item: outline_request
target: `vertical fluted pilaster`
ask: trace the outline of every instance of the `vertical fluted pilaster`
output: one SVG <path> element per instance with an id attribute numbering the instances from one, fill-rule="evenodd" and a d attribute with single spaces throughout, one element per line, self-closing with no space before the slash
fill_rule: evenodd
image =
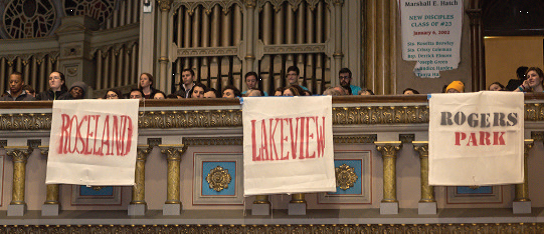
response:
<path id="1" fill-rule="evenodd" d="M 168 49 L 168 32 L 169 28 L 168 19 L 168 15 L 171 8 L 172 0 L 157 0 L 160 10 L 160 18 L 161 22 L 160 35 L 160 56 L 159 60 L 160 66 L 160 77 L 156 80 L 163 81 L 169 80 L 168 79 L 167 73 L 168 61 L 169 63 L 167 47 Z"/>
<path id="2" fill-rule="evenodd" d="M 135 184 L 132 189 L 132 200 L 129 204 L 146 204 L 145 197 L 145 166 L 148 155 L 152 151 L 152 147 L 146 146 L 138 146 L 137 157 L 136 167 L 135 174 Z"/>
<path id="3" fill-rule="evenodd" d="M 181 158 L 182 154 L 187 150 L 187 146 L 182 144 L 180 145 L 160 145 L 162 154 L 166 154 L 168 166 L 167 167 L 167 200 L 164 204 L 181 204 L 180 197 L 180 166 Z"/>
<path id="4" fill-rule="evenodd" d="M 524 182 L 521 184 L 516 184 L 515 187 L 515 197 L 514 201 L 517 202 L 522 202 L 531 201 L 529 197 L 528 186 L 528 158 L 530 149 L 532 148 L 534 144 L 534 140 L 532 139 L 526 139 L 524 143 Z"/>
<path id="5" fill-rule="evenodd" d="M 333 0 L 334 8 L 334 13 L 335 29 L 334 36 L 335 34 L 334 53 L 333 55 L 334 59 L 334 66 L 332 72 L 331 70 L 331 74 L 337 74 L 340 69 L 342 66 L 343 53 L 342 52 L 342 25 L 341 23 L 342 19 L 341 14 L 342 10 L 342 6 L 344 2 L 344 0 L 335 0 L 334 2 Z"/>
<path id="6" fill-rule="evenodd" d="M 393 141 L 389 142 L 375 142 L 377 150 L 382 154 L 383 160 L 383 198 L 381 202 L 386 203 L 394 203 L 398 202 L 396 195 L 396 163 L 397 153 L 402 147 L 402 143 L 399 141 Z"/>
<path id="7" fill-rule="evenodd" d="M 59 204 L 59 185 L 57 184 L 49 184 L 47 185 L 46 186 L 46 198 L 44 204 L 50 204 L 52 205 Z M 47 146 L 40 146 L 39 148 L 42 155 L 43 155 L 47 156 L 48 154 L 49 147 Z"/>
<path id="8" fill-rule="evenodd" d="M 247 32 L 248 34 L 244 38 L 248 41 L 246 43 L 246 47 L 245 64 L 243 73 L 249 72 L 254 70 L 253 67 L 254 62 L 256 58 L 255 56 L 254 49 L 255 40 L 254 33 L 254 13 L 256 4 L 256 0 L 245 0 L 244 3 L 246 10 L 247 14 Z"/>
<path id="9" fill-rule="evenodd" d="M 25 204 L 25 186 L 26 166 L 27 160 L 31 152 L 31 148 L 13 147 L 5 147 L 7 152 L 8 156 L 12 157 L 13 161 L 13 171 L 12 194 L 12 201 L 9 203 L 12 205 L 21 205 Z"/>
<path id="10" fill-rule="evenodd" d="M 436 202 L 434 195 L 434 187 L 429 185 L 429 181 L 428 177 L 429 173 L 429 160 L 428 141 L 413 141 L 414 150 L 418 151 L 420 158 L 420 170 L 421 192 L 421 197 L 419 202 Z"/>

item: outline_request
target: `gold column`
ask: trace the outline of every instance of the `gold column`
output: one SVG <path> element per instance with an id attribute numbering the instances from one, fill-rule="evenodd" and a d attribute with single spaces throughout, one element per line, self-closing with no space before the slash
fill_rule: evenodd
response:
<path id="1" fill-rule="evenodd" d="M 253 203 L 254 204 L 270 204 L 269 197 L 269 195 L 256 195 L 255 199 Z"/>
<path id="2" fill-rule="evenodd" d="M 291 199 L 290 203 L 306 203 L 305 196 L 306 195 L 302 193 L 300 194 L 293 194 L 291 195 Z"/>
<path id="3" fill-rule="evenodd" d="M 526 139 L 524 143 L 524 174 L 524 183 L 522 184 L 516 184 L 515 187 L 515 197 L 514 201 L 517 202 L 521 202 L 532 201 L 529 199 L 528 184 L 528 168 L 527 164 L 528 162 L 529 150 L 533 147 L 534 143 L 534 139 Z"/>
<path id="4" fill-rule="evenodd" d="M 145 165 L 148 155 L 152 151 L 152 147 L 145 145 L 138 146 L 137 157 L 136 167 L 135 174 L 135 184 L 132 189 L 132 200 L 129 204 L 146 204 L 145 197 Z"/>
<path id="5" fill-rule="evenodd" d="M 420 170 L 421 192 L 421 196 L 420 203 L 431 202 L 436 202 L 434 195 L 434 187 L 429 185 L 428 174 L 429 176 L 429 160 L 428 155 L 429 157 L 428 146 L 428 141 L 413 141 L 414 150 L 418 152 L 420 156 Z"/>
<path id="6" fill-rule="evenodd" d="M 181 204 L 180 197 L 180 169 L 181 155 L 187 150 L 187 146 L 183 144 L 177 145 L 159 145 L 161 152 L 167 156 L 168 169 L 167 174 L 167 200 L 164 204 Z"/>
<path id="7" fill-rule="evenodd" d="M 382 154 L 383 160 L 383 198 L 381 202 L 386 203 L 394 203 L 398 202 L 396 196 L 396 163 L 397 153 L 402 147 L 402 141 L 389 141 L 387 142 L 374 142 L 378 151 Z"/>
<path id="8" fill-rule="evenodd" d="M 44 204 L 48 204 L 53 205 L 59 204 L 59 184 L 49 184 L 47 185 L 46 186 L 47 190 L 46 191 L 46 199 L 44 203 Z M 38 147 L 42 155 L 43 155 L 47 156 L 48 154 L 49 147 L 47 146 L 40 146 Z"/>
<path id="9" fill-rule="evenodd" d="M 8 156 L 11 156 L 13 159 L 13 177 L 12 194 L 12 198 L 11 205 L 18 205 L 25 204 L 25 184 L 26 166 L 27 160 L 29 156 L 32 151 L 31 151 L 30 147 L 5 147 Z"/>

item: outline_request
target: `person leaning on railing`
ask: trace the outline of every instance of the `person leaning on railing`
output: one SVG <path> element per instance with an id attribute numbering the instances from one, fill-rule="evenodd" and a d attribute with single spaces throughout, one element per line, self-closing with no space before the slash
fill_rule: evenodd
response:
<path id="1" fill-rule="evenodd" d="M 526 75 L 527 79 L 515 90 L 512 92 L 544 92 L 544 88 L 543 84 L 544 76 L 543 70 L 537 67 L 531 67 L 527 69 Z"/>

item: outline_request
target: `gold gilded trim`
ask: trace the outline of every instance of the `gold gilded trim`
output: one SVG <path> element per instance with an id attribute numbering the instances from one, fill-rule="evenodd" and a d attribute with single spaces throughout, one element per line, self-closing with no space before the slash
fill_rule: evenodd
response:
<path id="1" fill-rule="evenodd" d="M 200 137 L 198 138 L 184 138 L 183 141 L 184 144 L 190 146 L 194 146 L 201 145 L 199 146 L 218 145 L 242 145 L 243 141 L 243 137 L 225 137 L 221 138 L 213 137 Z"/>
<path id="2" fill-rule="evenodd" d="M 347 107 L 333 108 L 333 124 L 338 125 L 357 125 L 364 124 L 362 125 L 385 124 L 405 124 L 428 123 L 429 111 L 428 106 L 370 106 L 368 107 Z"/>
<path id="3" fill-rule="evenodd" d="M 206 180 L 209 184 L 209 188 L 219 192 L 223 190 L 228 188 L 228 184 L 230 183 L 232 178 L 228 172 L 228 169 L 225 169 L 220 166 L 216 166 L 218 167 L 211 169 L 209 173 L 206 178 Z"/>
<path id="4" fill-rule="evenodd" d="M 355 168 L 349 166 L 345 164 L 335 168 L 336 180 L 336 186 L 343 190 L 346 190 L 355 185 L 353 184 L 357 181 L 358 177 L 355 172 Z"/>
<path id="5" fill-rule="evenodd" d="M 334 136 L 333 139 L 335 144 L 369 144 L 373 143 L 378 140 L 377 139 L 377 134 L 366 134 L 364 135 L 341 136 Z"/>

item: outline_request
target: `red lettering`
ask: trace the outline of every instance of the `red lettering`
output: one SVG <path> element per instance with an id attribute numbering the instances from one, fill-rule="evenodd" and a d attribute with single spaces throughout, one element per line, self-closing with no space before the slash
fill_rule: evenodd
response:
<path id="1" fill-rule="evenodd" d="M 455 145 L 461 146 L 460 145 L 460 141 L 466 139 L 466 134 L 462 132 L 455 132 Z"/>
<path id="2" fill-rule="evenodd" d="M 68 141 L 69 143 L 67 144 L 68 148 L 68 153 L 74 153 L 76 151 L 77 145 L 77 131 L 76 133 L 76 139 L 74 139 L 74 148 L 72 151 L 71 146 L 72 138 L 71 136 L 73 123 L 75 119 L 76 132 L 77 130 L 78 123 L 78 119 L 76 115 L 74 115 L 71 119 L 70 123 L 71 127 L 70 128 Z"/>
<path id="3" fill-rule="evenodd" d="M 110 130 L 109 125 L 110 127 L 109 120 L 110 115 L 107 115 L 104 121 L 104 125 L 103 129 L 102 140 L 100 149 L 99 149 L 101 153 L 99 154 L 103 155 L 112 155 L 110 154 L 109 154 L 110 148 Z M 103 146 L 107 146 L 106 154 L 103 153 L 103 150 L 106 148 Z"/>
<path id="4" fill-rule="evenodd" d="M 475 146 L 479 146 L 477 145 L 477 141 L 476 134 L 474 133 L 470 133 L 469 140 L 468 138 L 467 146 L 469 146 L 469 145 L 472 141 L 472 145 Z"/>
<path id="5" fill-rule="evenodd" d="M 493 143 L 494 141 L 493 145 L 505 145 L 505 141 L 503 137 L 505 133 L 506 132 L 493 132 L 493 136 L 494 138 Z"/>
<path id="6" fill-rule="evenodd" d="M 252 157 L 253 161 L 261 161 L 260 159 L 260 155 L 257 155 L 256 137 L 255 128 L 255 124 L 256 120 L 251 120 L 251 130 L 252 148 Z"/>
<path id="7" fill-rule="evenodd" d="M 309 131 L 310 127 L 309 126 L 310 120 L 314 120 L 312 121 L 316 122 L 317 117 L 308 117 L 307 121 L 306 122 L 306 138 L 307 136 L 306 145 L 306 158 L 315 158 L 315 150 L 310 156 L 309 149 L 309 145 L 310 139 L 314 139 L 314 133 L 310 134 Z"/>
<path id="8" fill-rule="evenodd" d="M 305 117 L 298 118 L 301 120 L 300 129 L 300 148 L 299 146 L 300 151 L 299 155 L 299 159 L 304 159 L 303 145 L 305 141 L 304 135 L 305 129 L 305 125 L 304 123 L 306 119 L 306 117 Z"/>
<path id="9" fill-rule="evenodd" d="M 318 118 L 317 116 L 315 123 L 316 121 L 316 132 L 317 146 L 318 158 L 319 158 L 323 157 L 324 153 L 325 145 L 325 117 L 322 117 L 322 124 L 320 127 L 317 119 Z"/>
<path id="10" fill-rule="evenodd" d="M 62 120 L 60 142 L 58 150 L 58 154 L 63 154 L 67 153 L 65 148 L 67 142 L 70 137 L 68 130 L 70 127 L 70 117 L 66 114 L 61 114 Z"/>
<path id="11" fill-rule="evenodd" d="M 270 124 L 269 123 L 269 128 L 270 138 L 269 136 L 270 142 L 270 155 L 271 159 L 273 158 L 276 160 L 280 160 L 280 158 L 278 156 L 276 144 L 275 139 L 275 134 L 277 127 L 281 120 L 281 119 L 278 118 L 274 119 L 270 118 L 269 120 Z M 273 124 L 273 123 L 275 119 L 275 124 Z M 275 125 L 274 126 L 274 127 L 271 126 Z"/>
<path id="12" fill-rule="evenodd" d="M 284 126 L 283 122 L 289 123 L 290 118 L 284 118 L 283 120 L 282 118 L 282 123 L 280 126 L 281 132 L 280 137 L 281 135 L 280 143 L 281 153 L 282 157 L 281 160 L 288 160 L 289 158 L 289 151 L 285 152 L 285 155 L 284 152 L 284 142 L 286 142 L 288 138 L 287 134 L 284 138 Z"/>
<path id="13" fill-rule="evenodd" d="M 294 130 L 293 129 L 292 118 L 289 119 L 290 129 L 291 145 L 292 159 L 296 159 L 297 157 L 297 150 L 298 132 L 298 123 L 299 118 L 296 118 L 296 126 Z"/>
<path id="14" fill-rule="evenodd" d="M 101 151 L 96 149 L 97 138 L 98 134 L 98 121 L 100 116 L 99 115 L 95 115 L 95 125 L 94 136 L 93 153 L 94 155 L 98 155 L 103 156 L 102 152 Z"/>
<path id="15" fill-rule="evenodd" d="M 266 124 L 265 120 L 262 120 L 261 123 L 261 142 L 260 153 L 262 156 L 263 161 L 268 160 L 270 160 L 269 156 L 268 145 L 268 141 L 266 133 Z M 265 152 L 266 150 L 266 154 Z"/>
<path id="16" fill-rule="evenodd" d="M 490 138 L 491 134 L 488 132 L 484 132 L 480 131 L 480 145 L 491 145 L 491 141 Z"/>

